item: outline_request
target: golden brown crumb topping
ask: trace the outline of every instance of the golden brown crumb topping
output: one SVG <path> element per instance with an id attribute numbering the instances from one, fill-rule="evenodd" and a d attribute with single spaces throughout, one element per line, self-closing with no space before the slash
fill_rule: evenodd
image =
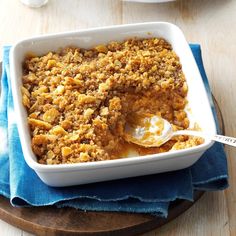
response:
<path id="1" fill-rule="evenodd" d="M 24 71 L 22 93 L 22 101 L 28 112 L 28 117 L 32 138 L 32 148 L 40 163 L 47 164 L 73 163 L 115 159 L 124 156 L 127 149 L 133 148 L 141 154 L 165 152 L 171 149 L 180 149 L 189 146 L 199 145 L 202 141 L 197 138 L 177 137 L 158 148 L 142 148 L 132 144 L 127 144 L 123 138 L 126 120 L 136 112 L 145 112 L 157 114 L 170 121 L 175 130 L 189 128 L 189 121 L 184 110 L 186 103 L 187 86 L 180 62 L 178 57 L 172 49 L 170 44 L 161 38 L 141 39 L 128 39 L 122 43 L 112 42 L 106 45 L 99 45 L 92 49 L 87 50 L 73 47 L 68 47 L 56 52 L 50 52 L 46 55 L 38 57 L 34 56 L 26 59 L 24 63 Z"/>

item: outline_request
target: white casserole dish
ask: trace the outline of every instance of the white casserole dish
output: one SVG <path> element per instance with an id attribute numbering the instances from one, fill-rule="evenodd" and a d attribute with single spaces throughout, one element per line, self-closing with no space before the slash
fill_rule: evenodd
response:
<path id="1" fill-rule="evenodd" d="M 27 114 L 22 102 L 21 87 L 22 83 L 21 79 L 22 75 L 22 63 L 27 52 L 33 52 L 37 55 L 41 55 L 50 51 L 54 51 L 61 47 L 72 45 L 84 48 L 90 48 L 102 43 L 106 44 L 110 41 L 121 41 L 135 36 L 144 38 L 151 37 L 163 37 L 171 44 L 174 50 L 180 58 L 189 89 L 188 96 L 189 106 L 191 109 L 191 114 L 190 121 L 196 121 L 204 131 L 210 134 L 216 134 L 216 127 L 207 94 L 195 61 L 183 34 L 179 28 L 173 24 L 162 22 L 155 22 L 151 23 L 146 23 L 116 26 L 107 27 L 92 29 L 35 37 L 18 42 L 12 49 L 10 55 L 10 74 L 11 78 L 14 103 L 20 137 L 24 156 L 27 163 L 38 175 L 42 181 L 51 186 L 68 186 L 129 177 L 163 172 L 176 170 L 188 167 L 195 163 L 201 156 L 214 142 L 207 140 L 201 145 L 187 149 L 168 152 L 166 153 L 135 157 L 106 161 L 73 164 L 47 165 L 39 164 L 31 148 L 31 139 L 27 122 Z"/>

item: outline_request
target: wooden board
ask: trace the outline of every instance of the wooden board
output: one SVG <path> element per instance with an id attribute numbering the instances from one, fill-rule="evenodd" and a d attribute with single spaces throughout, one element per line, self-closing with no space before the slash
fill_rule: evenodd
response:
<path id="1" fill-rule="evenodd" d="M 152 216 L 149 214 L 137 214 L 113 212 L 87 212 L 81 211 L 71 208 L 62 208 L 60 209 L 52 206 L 50 207 L 40 207 L 18 208 L 12 207 L 8 199 L 0 196 L 0 218 L 10 224 L 29 232 L 39 235 L 66 235 L 135 235 L 140 234 L 161 226 L 172 220 L 188 209 L 205 193 L 200 191 L 195 191 L 194 196 L 194 202 L 182 200 L 177 200 L 170 205 L 168 219 Z M 223 134 L 225 129 L 221 112 L 215 98 L 214 100 L 221 129 Z M 0 64 L 0 76 L 1 74 L 1 62 Z"/>
<path id="2" fill-rule="evenodd" d="M 170 208 L 169 217 L 165 219 L 149 215 L 150 214 L 135 214 L 111 212 L 87 212 L 81 211 L 71 208 L 63 208 L 59 209 L 55 207 L 41 207 L 19 208 L 12 207 L 7 199 L 0 197 L 0 218 L 9 223 L 26 231 L 39 235 L 64 235 L 62 236 L 71 235 L 137 235 L 155 228 L 159 227 L 173 219 L 185 211 L 194 204 L 194 202 L 184 201 L 175 201 Z M 195 202 L 202 196 L 203 192 L 195 192 Z"/>

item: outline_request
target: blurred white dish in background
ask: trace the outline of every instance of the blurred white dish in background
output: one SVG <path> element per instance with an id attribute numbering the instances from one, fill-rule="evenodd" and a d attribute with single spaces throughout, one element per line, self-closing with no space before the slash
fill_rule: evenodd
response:
<path id="1" fill-rule="evenodd" d="M 22 3 L 29 7 L 36 8 L 42 7 L 44 5 L 49 1 L 47 0 L 21 0 Z"/>
<path id="2" fill-rule="evenodd" d="M 172 2 L 176 0 L 124 0 L 122 1 L 129 2 L 133 2 L 148 3 L 157 3 Z"/>

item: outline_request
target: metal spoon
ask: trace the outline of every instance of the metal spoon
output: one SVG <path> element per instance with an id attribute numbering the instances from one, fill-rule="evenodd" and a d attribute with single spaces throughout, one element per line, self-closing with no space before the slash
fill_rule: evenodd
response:
<path id="1" fill-rule="evenodd" d="M 205 139 L 212 140 L 232 146 L 236 147 L 236 138 L 220 135 L 211 135 L 200 131 L 186 130 L 173 131 L 171 124 L 166 120 L 156 115 L 147 114 L 143 115 L 138 115 L 136 114 L 134 119 L 131 119 L 131 122 L 127 121 L 125 128 L 125 133 L 124 138 L 127 142 L 131 142 L 141 146 L 148 147 L 158 147 L 165 143 L 173 137 L 175 136 L 182 135 L 194 136 L 201 137 Z"/>

